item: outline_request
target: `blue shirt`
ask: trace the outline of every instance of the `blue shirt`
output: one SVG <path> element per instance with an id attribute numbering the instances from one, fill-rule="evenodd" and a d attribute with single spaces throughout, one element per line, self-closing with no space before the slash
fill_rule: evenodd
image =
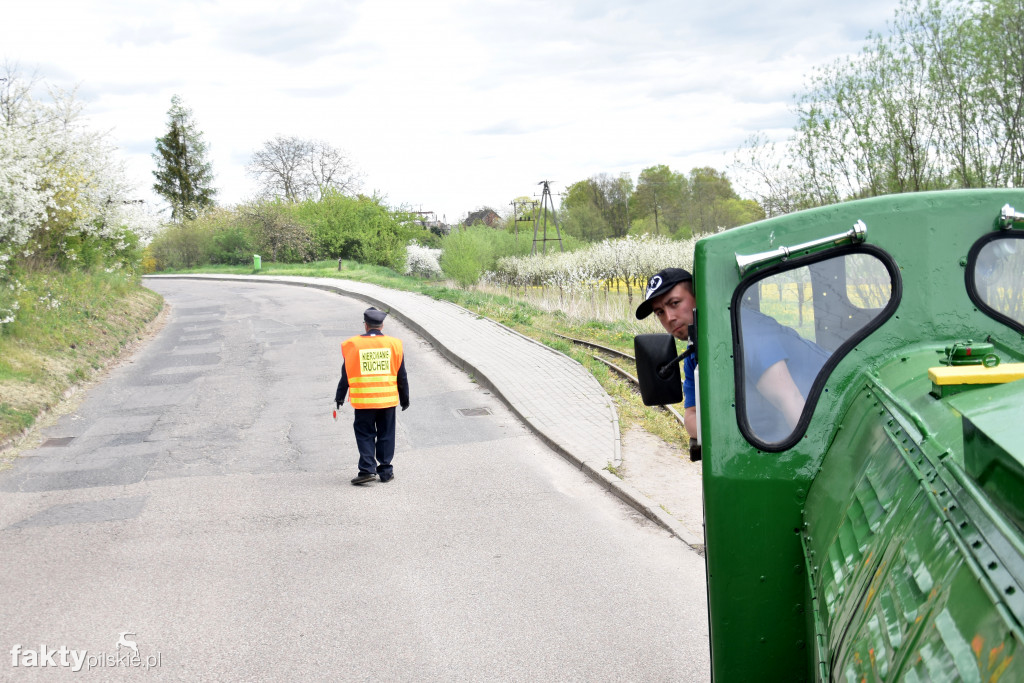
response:
<path id="1" fill-rule="evenodd" d="M 695 353 L 684 359 L 682 363 L 683 373 L 683 377 L 684 409 L 696 406 L 695 393 L 695 385 L 694 372 L 697 365 L 697 359 Z"/>
<path id="2" fill-rule="evenodd" d="M 784 361 L 794 382 L 806 401 L 815 380 L 830 354 L 813 342 L 802 337 L 794 330 L 781 324 L 773 318 L 751 309 L 745 308 L 741 310 L 741 327 L 745 383 L 744 392 L 747 419 L 754 434 L 765 442 L 776 442 L 784 440 L 792 431 L 781 412 L 756 389 L 757 382 L 770 367 L 780 361 Z"/>

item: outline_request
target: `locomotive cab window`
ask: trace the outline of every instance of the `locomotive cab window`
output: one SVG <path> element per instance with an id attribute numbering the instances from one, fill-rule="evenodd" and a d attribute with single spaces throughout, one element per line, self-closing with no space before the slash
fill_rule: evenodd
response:
<path id="1" fill-rule="evenodd" d="M 899 289 L 897 269 L 886 253 L 867 245 L 842 249 L 784 263 L 757 274 L 740 284 L 733 299 L 737 417 L 741 431 L 752 444 L 766 451 L 781 451 L 792 446 L 803 434 L 829 371 L 851 347 L 875 329 L 896 310 Z"/>
<path id="2" fill-rule="evenodd" d="M 1024 230 L 1008 230 L 987 236 L 976 243 L 970 252 L 967 269 L 967 285 L 970 296 L 979 309 L 1024 334 Z"/>

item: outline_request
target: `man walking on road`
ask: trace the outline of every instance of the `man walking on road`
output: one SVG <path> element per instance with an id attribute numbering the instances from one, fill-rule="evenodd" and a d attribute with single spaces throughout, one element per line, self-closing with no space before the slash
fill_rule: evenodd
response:
<path id="1" fill-rule="evenodd" d="M 409 391 L 402 342 L 381 332 L 387 313 L 372 307 L 363 312 L 365 334 L 349 338 L 342 343 L 343 367 L 335 398 L 336 407 L 340 408 L 348 392 L 355 414 L 353 426 L 359 453 L 358 475 L 351 481 L 358 486 L 379 477 L 381 482 L 391 481 L 394 477 L 392 463 L 395 446 L 395 432 L 396 406 L 400 404 L 403 411 L 409 406 Z"/>

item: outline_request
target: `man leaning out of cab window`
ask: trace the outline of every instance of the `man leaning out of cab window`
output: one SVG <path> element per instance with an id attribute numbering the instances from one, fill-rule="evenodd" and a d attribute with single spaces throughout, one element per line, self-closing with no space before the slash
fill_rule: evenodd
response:
<path id="1" fill-rule="evenodd" d="M 756 350 L 744 354 L 747 395 L 750 405 L 747 412 L 748 421 L 755 435 L 767 442 L 782 440 L 791 433 L 798 421 L 813 380 L 828 356 L 826 352 L 769 317 L 753 311 L 743 311 L 744 336 L 757 342 L 749 345 Z M 692 275 L 684 269 L 666 268 L 651 277 L 646 288 L 644 301 L 636 309 L 636 319 L 643 319 L 653 313 L 667 332 L 682 341 L 686 341 L 696 305 Z M 683 360 L 684 425 L 691 436 L 697 434 L 694 371 L 698 361 L 693 355 Z M 789 364 L 792 359 L 800 365 L 797 379 L 791 374 Z"/>

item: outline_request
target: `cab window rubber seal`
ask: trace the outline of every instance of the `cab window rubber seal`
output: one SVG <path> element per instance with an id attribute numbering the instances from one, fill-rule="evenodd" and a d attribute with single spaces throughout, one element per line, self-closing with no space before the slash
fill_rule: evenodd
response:
<path id="1" fill-rule="evenodd" d="M 735 288 L 731 302 L 736 412 L 738 426 L 743 437 L 758 450 L 772 453 L 786 451 L 798 443 L 805 434 L 817 403 L 831 373 L 838 364 L 852 349 L 886 322 L 896 311 L 902 298 L 902 280 L 897 263 L 889 253 L 874 245 L 861 243 L 856 245 L 847 245 L 801 257 L 792 258 L 767 268 L 756 271 L 742 280 Z M 756 282 L 778 274 L 824 261 L 855 254 L 867 254 L 877 258 L 889 273 L 891 284 L 891 296 L 889 301 L 873 319 L 839 346 L 830 356 L 819 372 L 805 401 L 804 408 L 796 426 L 787 438 L 778 442 L 766 442 L 755 435 L 747 419 L 746 411 L 745 382 L 743 345 L 739 317 L 742 295 Z"/>
<path id="2" fill-rule="evenodd" d="M 1008 316 L 993 308 L 983 299 L 977 287 L 975 272 L 978 258 L 982 249 L 991 242 L 1008 238 L 1021 240 L 1024 247 L 1024 230 L 1018 229 L 1009 229 L 990 233 L 980 238 L 974 243 L 969 251 L 965 271 L 965 286 L 970 299 L 980 311 L 1011 328 L 1019 333 L 1024 335 L 1024 323 Z"/>

